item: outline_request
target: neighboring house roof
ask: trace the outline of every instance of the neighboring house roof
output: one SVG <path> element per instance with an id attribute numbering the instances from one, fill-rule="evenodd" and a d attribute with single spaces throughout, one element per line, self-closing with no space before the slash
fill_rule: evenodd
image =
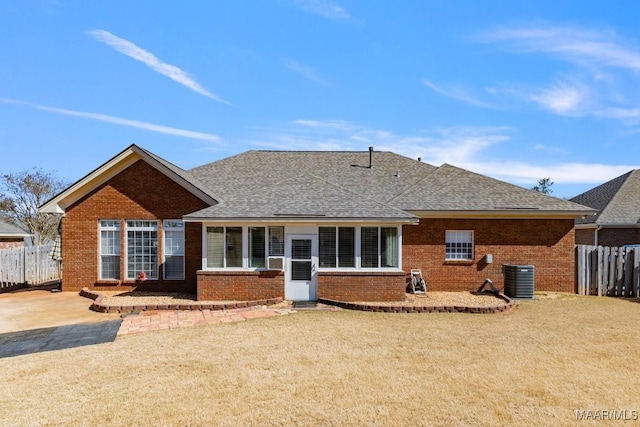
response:
<path id="1" fill-rule="evenodd" d="M 28 237 L 32 235 L 19 228 L 6 222 L 0 220 L 0 238 L 15 238 Z"/>
<path id="2" fill-rule="evenodd" d="M 598 211 L 597 215 L 578 220 L 578 224 L 610 225 L 621 226 L 627 225 L 634 226 L 640 224 L 640 170 L 632 170 L 624 174 L 579 195 L 571 199 L 571 201 L 594 208 Z"/>
<path id="3" fill-rule="evenodd" d="M 187 213 L 184 219 L 193 221 L 210 220 L 270 220 L 363 221 L 417 222 L 419 216 L 502 216 L 531 217 L 550 216 L 573 217 L 595 213 L 592 209 L 568 201 L 555 198 L 445 164 L 437 167 L 390 152 L 308 151 L 249 151 L 186 171 L 139 147 L 133 145 L 45 204 L 41 209 L 46 212 L 63 212 L 66 207 L 140 158 L 148 162 L 195 194 L 199 194 L 210 206 L 197 212 Z"/>

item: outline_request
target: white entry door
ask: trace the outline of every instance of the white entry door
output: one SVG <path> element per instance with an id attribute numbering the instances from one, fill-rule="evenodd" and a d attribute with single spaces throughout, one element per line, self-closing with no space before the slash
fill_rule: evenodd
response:
<path id="1" fill-rule="evenodd" d="M 289 235 L 287 238 L 286 247 L 287 267 L 285 277 L 285 299 L 293 301 L 313 301 L 317 300 L 317 266 L 318 262 L 317 255 L 317 235 Z"/>

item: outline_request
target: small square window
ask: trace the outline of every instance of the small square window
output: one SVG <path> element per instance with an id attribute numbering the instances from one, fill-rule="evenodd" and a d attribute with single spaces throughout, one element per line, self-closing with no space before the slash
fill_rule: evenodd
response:
<path id="1" fill-rule="evenodd" d="M 451 231 L 447 230 L 445 238 L 445 260 L 473 260 L 473 231 Z"/>

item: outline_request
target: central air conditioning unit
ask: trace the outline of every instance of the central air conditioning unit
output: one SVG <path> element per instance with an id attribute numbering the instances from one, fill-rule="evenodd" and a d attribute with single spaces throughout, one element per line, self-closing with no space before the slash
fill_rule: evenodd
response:
<path id="1" fill-rule="evenodd" d="M 285 264 L 284 257 L 280 256 L 271 256 L 267 258 L 267 269 L 269 270 L 284 271 L 284 266 Z"/>

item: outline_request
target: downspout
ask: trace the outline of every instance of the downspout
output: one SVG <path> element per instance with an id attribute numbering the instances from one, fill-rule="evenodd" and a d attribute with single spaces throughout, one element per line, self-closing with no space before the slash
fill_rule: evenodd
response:
<path id="1" fill-rule="evenodd" d="M 594 236 L 594 246 L 598 246 L 598 233 L 603 227 L 599 225 L 595 231 Z"/>

